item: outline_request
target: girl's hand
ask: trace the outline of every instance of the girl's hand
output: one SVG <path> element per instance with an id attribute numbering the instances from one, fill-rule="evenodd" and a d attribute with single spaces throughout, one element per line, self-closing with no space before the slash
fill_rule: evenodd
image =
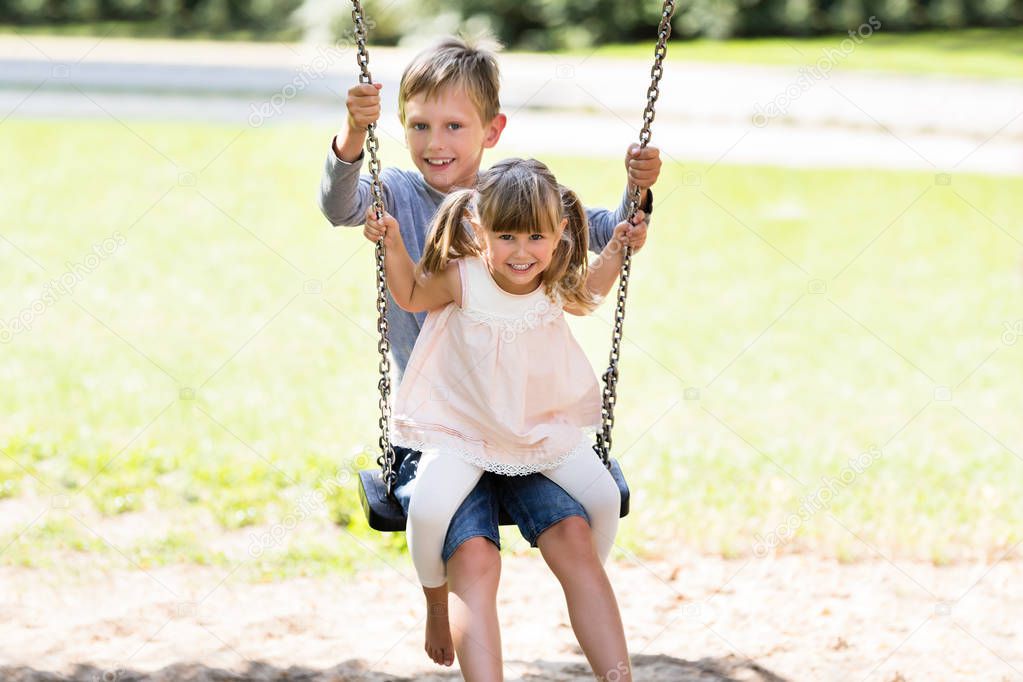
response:
<path id="1" fill-rule="evenodd" d="M 658 179 L 662 164 L 659 150 L 656 146 L 649 145 L 641 149 L 639 144 L 632 144 L 628 149 L 625 160 L 629 184 L 645 189 L 652 187 Z"/>
<path id="2" fill-rule="evenodd" d="M 632 247 L 634 253 L 637 253 L 645 243 L 647 235 L 647 226 L 644 212 L 640 210 L 636 214 L 633 225 L 627 221 L 623 221 L 616 226 L 613 233 L 612 241 L 622 246 L 628 245 Z"/>
<path id="3" fill-rule="evenodd" d="M 367 211 L 366 223 L 364 229 L 364 236 L 370 241 L 375 243 L 383 239 L 384 247 L 391 247 L 401 242 L 401 237 L 398 223 L 395 218 L 385 211 L 382 220 L 377 220 L 374 207 L 371 205 Z"/>

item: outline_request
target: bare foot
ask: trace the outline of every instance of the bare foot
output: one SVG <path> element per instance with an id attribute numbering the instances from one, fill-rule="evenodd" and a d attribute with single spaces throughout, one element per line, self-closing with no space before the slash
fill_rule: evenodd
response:
<path id="1" fill-rule="evenodd" d="M 428 611 L 426 629 L 425 650 L 430 658 L 436 663 L 450 667 L 454 661 L 454 649 L 446 603 L 434 603 L 428 605 Z"/>

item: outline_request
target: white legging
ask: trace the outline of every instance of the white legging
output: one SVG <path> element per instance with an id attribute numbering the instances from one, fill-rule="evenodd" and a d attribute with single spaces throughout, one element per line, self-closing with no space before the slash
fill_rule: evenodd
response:
<path id="1" fill-rule="evenodd" d="M 442 557 L 444 543 L 449 526 L 457 510 L 482 476 L 483 470 L 455 454 L 428 452 L 422 455 L 409 505 L 406 533 L 407 543 L 421 584 L 426 587 L 438 587 L 446 584 L 445 567 Z M 561 487 L 581 505 L 588 515 L 598 557 L 603 565 L 609 556 L 617 530 L 620 512 L 620 492 L 612 476 L 590 448 L 571 456 L 557 468 L 541 472 Z"/>

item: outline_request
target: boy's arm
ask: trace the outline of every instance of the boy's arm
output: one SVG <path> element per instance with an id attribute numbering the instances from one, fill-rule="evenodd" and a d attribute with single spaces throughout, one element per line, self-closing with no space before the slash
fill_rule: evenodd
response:
<path id="1" fill-rule="evenodd" d="M 368 126 L 379 118 L 380 107 L 379 96 L 380 84 L 359 84 L 349 89 L 346 104 L 348 114 L 345 124 L 332 141 L 325 165 L 320 187 L 319 205 L 324 215 L 332 225 L 360 225 L 372 200 L 371 177 L 359 177 L 363 156 L 362 149 L 366 139 Z M 394 207 L 385 185 L 384 190 L 385 207 Z"/>
<path id="2" fill-rule="evenodd" d="M 362 156 L 350 163 L 344 161 L 337 157 L 333 141 L 325 163 L 320 185 L 319 206 L 326 219 L 334 226 L 354 226 L 362 224 L 367 210 L 372 202 L 372 184 L 370 176 L 360 176 Z M 385 208 L 392 208 L 391 197 L 386 184 L 383 188 Z"/>
<path id="3" fill-rule="evenodd" d="M 332 142 L 332 149 L 337 157 L 341 160 L 350 163 L 360 159 L 363 155 L 363 150 L 367 135 L 365 131 L 357 131 L 346 129 L 336 134 Z"/>
<path id="4" fill-rule="evenodd" d="M 628 218 L 629 198 L 628 188 L 626 188 L 619 206 L 613 211 L 606 209 L 586 209 L 589 228 L 589 247 L 591 251 L 599 254 L 609 243 L 617 225 Z M 647 189 L 644 193 L 639 209 L 647 216 L 647 224 L 653 205 L 653 197 L 652 190 Z"/>

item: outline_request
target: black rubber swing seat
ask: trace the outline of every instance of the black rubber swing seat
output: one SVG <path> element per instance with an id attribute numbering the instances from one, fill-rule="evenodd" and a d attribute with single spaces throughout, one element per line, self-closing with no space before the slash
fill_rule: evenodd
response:
<path id="1" fill-rule="evenodd" d="M 383 532 L 401 532 L 406 530 L 406 515 L 401 505 L 394 496 L 388 496 L 381 469 L 377 468 L 359 471 L 359 494 L 364 513 L 371 528 Z M 410 465 L 420 457 L 418 452 L 400 447 L 395 447 L 394 469 L 398 472 L 395 488 L 405 483 L 415 475 L 415 467 Z M 629 513 L 630 492 L 617 460 L 611 459 L 611 473 L 618 486 L 621 497 L 621 507 L 620 516 L 624 517 Z M 502 506 L 499 512 L 499 525 L 514 525 L 514 521 Z"/>
<path id="2" fill-rule="evenodd" d="M 359 495 L 370 528 L 384 532 L 405 531 L 407 515 L 394 495 L 389 495 L 380 469 L 360 471 Z M 621 268 L 609 366 L 604 374 L 603 421 L 609 448 L 618 377 L 618 362 L 629 274 L 631 270 L 631 248 L 626 248 Z M 387 308 L 384 245 L 381 240 L 376 246 L 378 328 L 380 335 L 378 347 L 381 357 L 379 383 L 381 412 L 380 427 L 383 441 L 388 414 L 387 408 L 390 391 L 386 314 Z M 640 134 L 641 147 L 645 147 L 650 139 L 650 125 L 654 119 L 654 109 L 660 80 L 663 73 L 662 62 L 665 56 L 676 0 L 664 0 L 658 30 L 658 38 L 644 118 L 644 124 Z M 352 0 L 356 36 L 359 49 L 360 83 L 372 83 L 366 49 L 366 24 L 360 0 Z M 391 447 L 394 458 L 392 471 L 396 472 L 395 489 L 412 479 L 418 466 L 419 453 L 405 448 Z M 384 211 L 382 186 L 380 182 L 376 138 L 373 125 L 367 131 L 366 148 L 369 154 L 375 210 L 379 217 Z M 617 461 L 610 459 L 610 471 L 621 493 L 621 517 L 627 516 L 629 509 L 629 490 Z M 630 220 L 640 205 L 641 187 L 630 185 Z M 513 525 L 512 520 L 503 507 L 499 511 L 499 525 Z M 648 193 L 647 198 L 652 202 L 652 195 Z"/>

